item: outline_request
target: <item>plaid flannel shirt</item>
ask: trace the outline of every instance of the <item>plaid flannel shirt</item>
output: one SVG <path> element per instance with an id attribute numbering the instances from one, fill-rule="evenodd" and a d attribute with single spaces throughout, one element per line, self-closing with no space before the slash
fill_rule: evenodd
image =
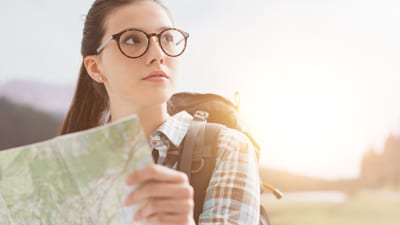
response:
<path id="1" fill-rule="evenodd" d="M 236 130 L 227 128 L 222 130 L 219 134 L 217 145 L 217 152 L 216 165 L 211 177 L 209 186 L 208 186 L 202 212 L 199 219 L 199 224 L 241 224 L 246 225 L 259 224 L 260 188 L 260 184 L 258 170 L 258 164 L 253 146 L 245 136 Z M 175 148 L 180 145 L 186 133 L 193 118 L 187 112 L 183 111 L 172 116 L 161 125 L 150 137 L 150 142 L 153 148 L 159 150 L 158 164 L 162 164 L 172 144 Z"/>

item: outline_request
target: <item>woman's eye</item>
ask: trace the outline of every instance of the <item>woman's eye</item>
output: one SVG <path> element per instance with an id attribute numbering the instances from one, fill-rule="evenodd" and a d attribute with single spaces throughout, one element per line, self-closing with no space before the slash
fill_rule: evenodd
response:
<path id="1" fill-rule="evenodd" d="M 164 35 L 163 37 L 163 41 L 168 42 L 174 42 L 174 36 L 172 35 Z"/>
<path id="2" fill-rule="evenodd" d="M 131 45 L 138 44 L 141 42 L 141 39 L 137 37 L 133 36 L 129 36 L 131 37 L 128 37 L 124 39 L 124 43 L 127 44 Z"/>

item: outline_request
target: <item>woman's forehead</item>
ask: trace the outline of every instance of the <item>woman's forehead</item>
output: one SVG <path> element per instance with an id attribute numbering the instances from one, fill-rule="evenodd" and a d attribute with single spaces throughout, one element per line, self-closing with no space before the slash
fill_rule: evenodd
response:
<path id="1" fill-rule="evenodd" d="M 131 4 L 120 7 L 110 13 L 107 17 L 105 21 L 106 34 L 110 35 L 118 32 L 127 28 L 137 28 L 145 31 L 150 33 L 152 32 L 156 32 L 164 27 L 172 27 L 173 25 L 171 20 L 169 16 L 163 7 L 156 3 L 151 1 L 139 1 Z"/>

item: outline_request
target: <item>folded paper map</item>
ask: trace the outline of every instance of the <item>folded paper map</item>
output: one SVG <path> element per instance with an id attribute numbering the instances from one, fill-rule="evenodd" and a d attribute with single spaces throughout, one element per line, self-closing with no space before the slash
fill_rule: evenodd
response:
<path id="1" fill-rule="evenodd" d="M 136 169 L 153 163 L 150 149 L 139 125 L 137 117 L 132 116 L 123 120 L 100 127 L 76 133 L 60 136 L 50 140 L 26 146 L 0 151 L 0 225 L 122 225 L 143 224 L 132 222 L 133 213 L 138 206 L 131 208 L 126 208 L 123 203 L 127 195 L 133 189 L 125 184 L 126 176 Z"/>

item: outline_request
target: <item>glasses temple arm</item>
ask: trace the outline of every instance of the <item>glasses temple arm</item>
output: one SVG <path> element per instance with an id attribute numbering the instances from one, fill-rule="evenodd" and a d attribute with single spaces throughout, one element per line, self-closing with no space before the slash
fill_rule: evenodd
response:
<path id="1" fill-rule="evenodd" d="M 105 41 L 96 49 L 96 53 L 99 54 L 108 43 L 109 42 L 115 37 L 112 36 L 110 37 Z"/>
<path id="2" fill-rule="evenodd" d="M 189 37 L 189 33 L 184 32 L 184 38 L 183 38 L 177 42 L 176 41 L 176 45 L 178 45 L 183 41 Z"/>

